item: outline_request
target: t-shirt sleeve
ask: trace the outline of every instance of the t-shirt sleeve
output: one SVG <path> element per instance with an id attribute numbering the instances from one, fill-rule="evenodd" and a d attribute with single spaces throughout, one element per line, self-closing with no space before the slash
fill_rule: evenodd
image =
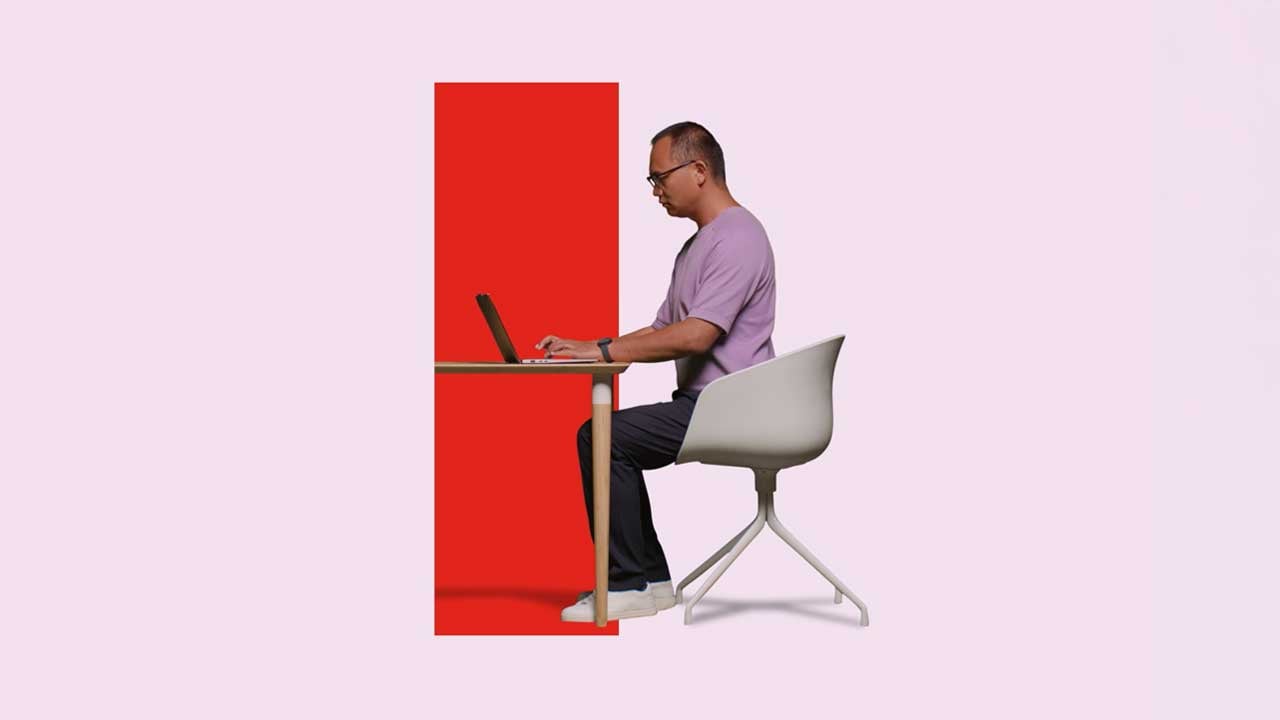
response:
<path id="1" fill-rule="evenodd" d="M 767 262 L 767 245 L 747 240 L 740 242 L 726 238 L 711 249 L 701 270 L 699 284 L 690 305 L 688 317 L 697 317 L 711 322 L 720 327 L 726 335 L 730 332 L 736 319 L 751 297 L 757 281 Z"/>
<path id="2" fill-rule="evenodd" d="M 657 312 L 655 319 L 651 326 L 656 330 L 671 324 L 670 319 L 670 312 L 669 293 L 668 297 L 664 299 L 660 307 Z"/>

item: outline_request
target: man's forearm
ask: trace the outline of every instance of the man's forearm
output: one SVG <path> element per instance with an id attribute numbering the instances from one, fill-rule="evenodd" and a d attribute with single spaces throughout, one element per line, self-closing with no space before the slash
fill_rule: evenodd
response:
<path id="1" fill-rule="evenodd" d="M 644 328 L 615 339 L 609 346 L 610 355 L 615 362 L 660 362 L 687 356 L 696 353 L 695 344 L 698 339 L 687 322 L 683 321 L 655 330 L 651 327 Z"/>

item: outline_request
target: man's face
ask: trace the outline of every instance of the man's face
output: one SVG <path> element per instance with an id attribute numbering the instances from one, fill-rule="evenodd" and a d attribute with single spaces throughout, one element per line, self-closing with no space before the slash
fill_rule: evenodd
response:
<path id="1" fill-rule="evenodd" d="M 652 193 L 672 217 L 689 217 L 701 190 L 702 167 L 700 163 L 686 165 L 658 179 Z M 671 139 L 665 136 L 652 146 L 649 161 L 649 173 L 655 175 L 670 170 L 682 164 L 671 159 Z"/>

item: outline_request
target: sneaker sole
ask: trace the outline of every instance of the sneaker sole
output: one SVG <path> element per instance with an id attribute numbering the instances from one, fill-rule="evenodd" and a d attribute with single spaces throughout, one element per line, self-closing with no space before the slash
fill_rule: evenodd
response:
<path id="1" fill-rule="evenodd" d="M 656 607 L 654 608 L 636 609 L 624 611 L 616 613 L 612 612 L 608 614 L 607 621 L 656 615 L 658 611 Z M 594 610 L 591 616 L 584 618 L 562 618 L 562 622 L 594 622 Z"/>
<path id="2" fill-rule="evenodd" d="M 660 611 L 669 609 L 676 606 L 675 595 L 669 596 L 655 597 L 655 603 L 656 611 Z M 583 595 L 579 595 L 577 601 L 581 602 Z"/>

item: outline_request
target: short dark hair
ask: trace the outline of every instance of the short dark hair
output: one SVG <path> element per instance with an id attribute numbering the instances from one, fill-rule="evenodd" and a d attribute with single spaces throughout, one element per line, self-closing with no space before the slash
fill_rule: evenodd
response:
<path id="1" fill-rule="evenodd" d="M 721 146 L 706 128 L 695 122 L 683 121 L 669 126 L 656 134 L 651 141 L 652 146 L 665 137 L 670 137 L 672 142 L 671 149 L 672 160 L 678 163 L 699 159 L 706 162 L 714 179 L 723 184 L 726 178 L 724 156 Z"/>

